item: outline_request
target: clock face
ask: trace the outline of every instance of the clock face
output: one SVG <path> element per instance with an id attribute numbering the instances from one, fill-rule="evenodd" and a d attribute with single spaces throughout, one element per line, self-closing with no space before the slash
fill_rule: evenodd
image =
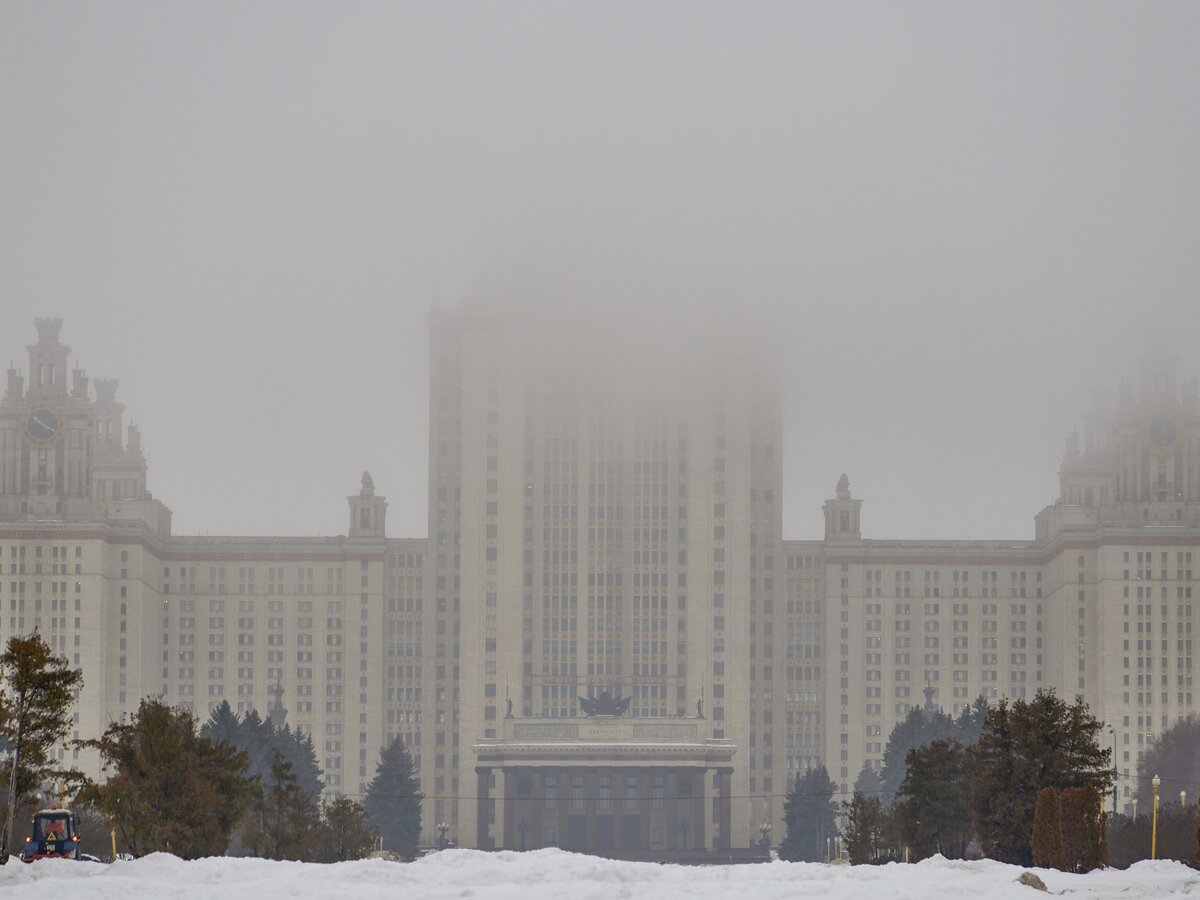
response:
<path id="1" fill-rule="evenodd" d="M 1147 427 L 1147 437 L 1150 447 L 1157 452 L 1168 452 L 1174 449 L 1180 438 L 1179 426 L 1172 418 L 1165 416 L 1160 416 L 1151 420 Z"/>
<path id="2" fill-rule="evenodd" d="M 30 438 L 38 442 L 48 442 L 53 440 L 58 436 L 60 429 L 60 419 L 58 414 L 50 409 L 43 407 L 32 410 L 25 419 L 25 429 Z"/>

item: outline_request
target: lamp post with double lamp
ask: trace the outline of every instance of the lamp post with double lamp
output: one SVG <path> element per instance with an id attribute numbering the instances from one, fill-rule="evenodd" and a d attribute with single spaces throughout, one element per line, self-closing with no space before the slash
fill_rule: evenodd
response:
<path id="1" fill-rule="evenodd" d="M 1151 856 L 1151 860 L 1156 859 L 1156 844 L 1157 824 L 1160 778 L 1156 773 L 1152 780 L 1153 794 L 1152 833 Z"/>
<path id="2" fill-rule="evenodd" d="M 770 840 L 771 824 L 765 820 L 759 827 L 761 838 L 761 844 L 764 854 L 769 857 L 770 853 Z"/>
<path id="3" fill-rule="evenodd" d="M 438 832 L 438 850 L 444 850 L 447 846 L 447 841 L 446 836 L 450 826 L 444 821 L 437 824 L 436 828 Z"/>

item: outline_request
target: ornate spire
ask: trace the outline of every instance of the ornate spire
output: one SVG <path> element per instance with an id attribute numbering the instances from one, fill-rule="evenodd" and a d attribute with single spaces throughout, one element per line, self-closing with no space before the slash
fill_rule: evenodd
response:
<path id="1" fill-rule="evenodd" d="M 282 698 L 284 691 L 281 681 L 277 679 L 276 684 L 268 689 L 271 699 L 268 705 L 267 717 L 277 729 L 282 729 L 285 725 L 287 712 L 282 703 Z"/>

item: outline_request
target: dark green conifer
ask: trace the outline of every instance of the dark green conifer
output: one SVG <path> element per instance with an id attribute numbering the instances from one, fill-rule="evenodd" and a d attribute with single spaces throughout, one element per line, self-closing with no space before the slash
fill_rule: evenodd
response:
<path id="1" fill-rule="evenodd" d="M 408 749 L 399 738 L 394 738 L 381 752 L 375 775 L 368 787 L 363 804 L 373 828 L 383 839 L 383 849 L 397 854 L 406 859 L 416 858 L 421 829 L 422 795 L 414 761 Z"/>
<path id="2" fill-rule="evenodd" d="M 787 794 L 784 807 L 785 835 L 778 851 L 780 858 L 789 861 L 825 861 L 829 851 L 831 839 L 837 836 L 836 820 L 837 808 L 832 799 L 836 788 L 823 765 L 796 776 Z"/>
<path id="3" fill-rule="evenodd" d="M 158 698 L 147 698 L 127 724 L 112 724 L 100 739 L 86 743 L 100 751 L 108 780 L 86 790 L 80 799 L 95 804 L 115 824 L 121 845 L 136 855 L 159 851 L 169 852 L 186 859 L 225 854 L 232 831 L 250 799 L 252 782 L 246 775 L 247 756 L 226 743 L 215 743 L 198 735 L 196 719 L 184 708 L 171 708 Z"/>

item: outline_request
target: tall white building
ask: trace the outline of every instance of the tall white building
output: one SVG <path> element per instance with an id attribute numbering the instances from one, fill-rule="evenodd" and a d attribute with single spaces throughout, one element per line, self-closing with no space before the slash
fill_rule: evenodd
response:
<path id="1" fill-rule="evenodd" d="M 664 338 L 634 339 L 598 316 L 586 333 L 533 313 L 498 315 L 469 307 L 435 314 L 431 323 L 428 536 L 387 538 L 386 504 L 365 472 L 349 503 L 345 537 L 186 537 L 171 534 L 171 512 L 150 494 L 139 432 L 125 423 L 116 384 L 71 369 L 57 319 L 39 319 L 26 375 L 12 368 L 0 407 L 0 640 L 35 629 L 85 674 L 73 734 L 93 738 L 151 694 L 191 707 L 201 719 L 226 698 L 239 711 L 271 709 L 313 738 L 331 793 L 362 794 L 385 741 L 399 735 L 415 752 L 425 795 L 425 840 L 443 820 L 463 845 L 529 847 L 552 843 L 613 854 L 666 856 L 751 847 L 764 820 L 781 835 L 782 800 L 792 776 L 823 763 L 847 797 L 862 766 L 878 766 L 891 728 L 926 696 L 953 714 L 978 696 L 1026 698 L 1044 686 L 1083 699 L 1115 730 L 1118 768 L 1131 777 L 1150 737 L 1196 709 L 1192 686 L 1193 554 L 1200 552 L 1200 408 L 1195 380 L 1179 385 L 1172 360 L 1148 361 L 1111 404 L 1097 403 L 1067 442 L 1059 498 L 1038 515 L 1033 539 L 992 541 L 877 541 L 862 537 L 862 503 L 844 477 L 826 503 L 824 541 L 783 541 L 779 384 L 771 370 L 745 355 Z M 621 717 L 587 717 L 578 700 L 628 699 Z"/>
<path id="2" fill-rule="evenodd" d="M 474 814 L 476 790 L 463 790 L 473 766 L 470 743 L 500 739 L 509 699 L 515 719 L 555 719 L 581 716 L 578 696 L 630 697 L 628 716 L 639 719 L 694 718 L 705 736 L 737 747 L 729 789 L 732 842 L 741 844 L 758 826 L 764 802 L 778 810 L 781 790 L 773 741 L 784 676 L 778 667 L 783 633 L 774 631 L 777 568 L 782 568 L 781 520 L 780 409 L 777 387 L 761 368 L 729 360 L 723 367 L 668 345 L 645 347 L 646 355 L 633 355 L 620 331 L 599 321 L 586 341 L 552 320 L 463 309 L 437 316 L 433 323 L 430 444 L 430 551 L 436 607 L 456 636 L 457 731 L 460 792 L 457 811 L 464 841 L 514 846 L 513 834 L 493 811 L 482 825 Z M 703 831 L 718 839 L 716 809 Z M 675 837 L 665 825 L 659 846 L 670 847 Z M 649 849 L 656 842 L 647 832 L 638 843 Z M 498 802 L 505 803 L 504 784 L 497 784 Z"/>

